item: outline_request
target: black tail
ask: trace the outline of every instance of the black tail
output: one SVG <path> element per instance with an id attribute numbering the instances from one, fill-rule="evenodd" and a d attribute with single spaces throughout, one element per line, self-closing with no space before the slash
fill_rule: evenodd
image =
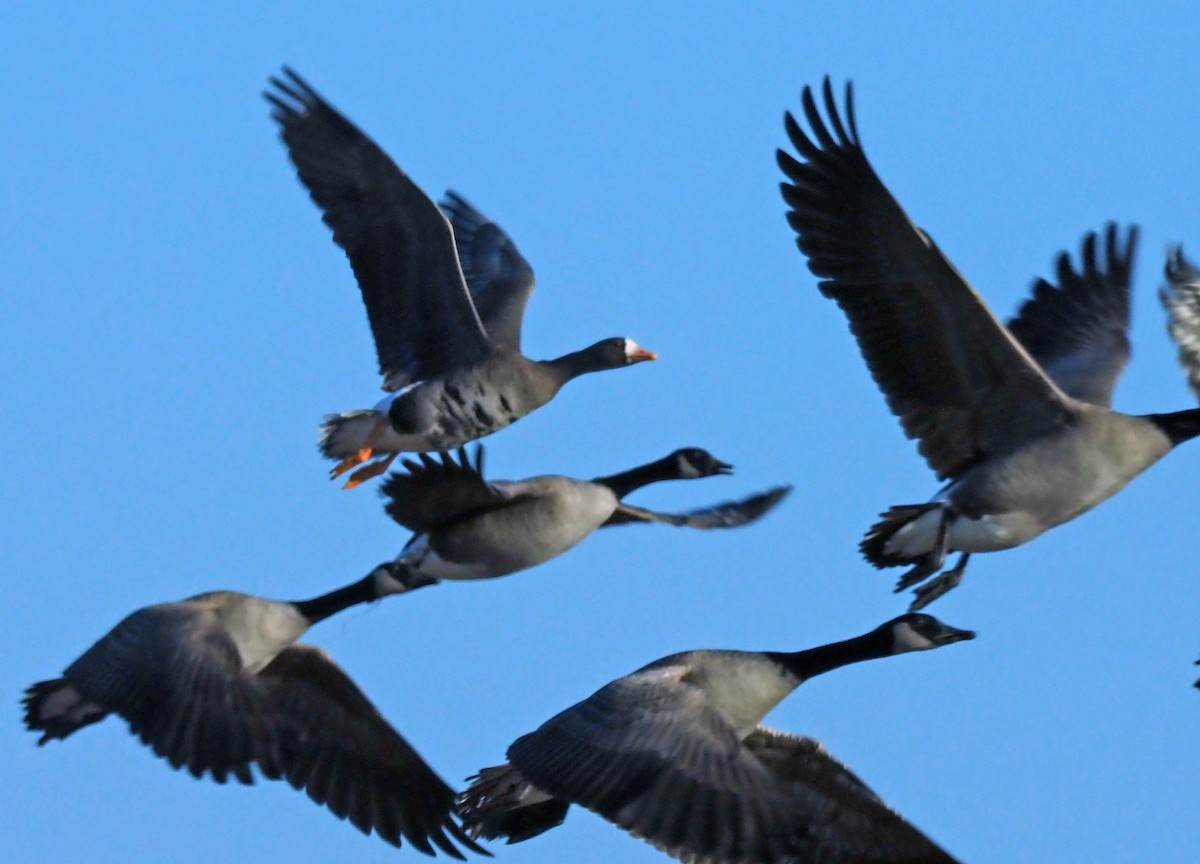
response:
<path id="1" fill-rule="evenodd" d="M 916 559 L 908 557 L 902 557 L 885 552 L 886 545 L 898 531 L 929 511 L 944 508 L 941 502 L 929 502 L 922 504 L 893 506 L 881 515 L 880 521 L 873 525 L 865 535 L 859 545 L 860 552 L 867 561 L 880 569 L 888 567 L 910 564 Z"/>

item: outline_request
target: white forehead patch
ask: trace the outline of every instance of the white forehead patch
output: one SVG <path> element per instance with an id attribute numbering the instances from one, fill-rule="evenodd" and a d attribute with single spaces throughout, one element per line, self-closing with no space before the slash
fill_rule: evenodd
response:
<path id="1" fill-rule="evenodd" d="M 642 351 L 641 347 L 633 340 L 627 337 L 624 340 L 624 353 L 627 360 L 632 359 L 634 354 Z"/>
<path id="2" fill-rule="evenodd" d="M 920 633 L 907 622 L 900 622 L 893 627 L 893 652 L 898 653 L 909 651 L 927 650 L 934 647 L 933 641 Z"/>

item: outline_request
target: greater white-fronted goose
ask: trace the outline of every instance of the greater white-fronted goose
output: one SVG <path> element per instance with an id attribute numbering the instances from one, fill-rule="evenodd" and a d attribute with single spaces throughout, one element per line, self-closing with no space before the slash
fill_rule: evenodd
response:
<path id="1" fill-rule="evenodd" d="M 806 679 L 851 663 L 950 644 L 975 636 L 920 613 L 908 613 L 856 638 L 794 653 L 697 649 L 663 658 L 611 683 L 514 742 L 507 751 L 508 764 L 482 769 L 460 798 L 459 813 L 472 836 L 519 842 L 561 824 L 571 803 L 583 806 L 668 854 L 690 864 L 900 864 L 951 864 L 955 860 L 884 804 L 859 778 L 828 754 L 818 742 L 760 726 L 762 718 Z"/>
<path id="2" fill-rule="evenodd" d="M 443 212 L 375 143 L 323 99 L 292 70 L 284 68 L 285 80 L 270 78 L 274 90 L 264 93 L 298 174 L 350 262 L 366 308 L 387 397 L 374 408 L 327 415 L 319 444 L 326 457 L 340 461 L 331 473 L 334 477 L 380 453 L 385 457 L 352 473 L 348 487 L 385 471 L 396 453 L 448 450 L 497 431 L 548 402 L 566 382 L 582 374 L 621 367 L 657 357 L 628 338 L 610 338 L 550 361 L 531 361 L 520 352 L 522 314 L 534 284 L 533 271 L 504 232 L 455 193 L 448 193 Z"/>
<path id="3" fill-rule="evenodd" d="M 311 600 L 285 602 L 229 591 L 207 592 L 182 601 L 148 606 L 130 614 L 68 667 L 60 678 L 33 684 L 24 694 L 24 720 L 29 730 L 42 733 L 38 745 L 67 736 L 114 713 L 124 718 L 136 735 L 175 768 L 186 768 L 193 776 L 252 783 L 254 765 L 266 779 L 283 779 L 362 831 L 400 847 L 403 838 L 416 849 L 433 856 L 435 846 L 454 858 L 464 858 L 453 841 L 472 851 L 488 854 L 463 833 L 453 818 L 454 793 L 323 650 L 295 642 L 312 624 L 349 607 L 404 590 L 381 572 Z"/>
<path id="4" fill-rule="evenodd" d="M 969 553 L 1012 548 L 1084 512 L 1109 497 L 1178 444 L 1200 434 L 1200 410 L 1133 416 L 1109 409 L 1112 387 L 1128 356 L 1128 290 L 1136 228 L 1122 244 L 1113 225 L 1106 232 L 1103 267 L 1092 234 L 1083 240 L 1082 271 L 1076 274 L 1065 254 L 1059 258 L 1058 286 L 1037 282 L 1033 298 L 1006 330 L 923 230 L 916 228 L 871 167 L 860 145 L 849 84 L 843 121 L 827 78 L 823 87 L 824 119 L 809 88 L 801 96 L 808 133 L 788 113 L 784 125 L 800 159 L 780 150 L 777 161 L 789 180 L 780 186 L 791 211 L 786 215 L 823 293 L 841 306 L 872 374 L 908 436 L 919 439 L 919 451 L 946 486 L 929 503 L 892 507 L 868 533 L 859 548 L 878 567 L 914 564 L 896 590 L 918 584 L 939 570 L 949 549 L 964 552 L 956 566 L 917 589 L 913 609 L 922 607 L 958 584 Z"/>
<path id="5" fill-rule="evenodd" d="M 1168 332 L 1177 347 L 1179 361 L 1185 373 L 1189 387 L 1195 396 L 1200 400 L 1200 271 L 1183 255 L 1182 246 L 1177 245 L 1168 249 L 1168 258 L 1165 268 L 1166 285 L 1160 291 L 1160 299 L 1167 312 L 1168 320 Z"/>
<path id="6" fill-rule="evenodd" d="M 792 488 L 785 485 L 742 499 L 682 513 L 662 513 L 630 505 L 621 500 L 627 494 L 650 483 L 666 480 L 691 479 L 731 473 L 732 467 L 701 448 L 682 448 L 661 459 L 617 474 L 584 481 L 558 475 L 538 476 L 518 481 L 487 481 L 483 475 L 483 447 L 478 445 L 473 462 L 461 448 L 456 457 L 443 453 L 440 461 L 425 454 L 403 461 L 408 473 L 393 473 L 381 487 L 386 512 L 398 523 L 415 533 L 396 560 L 379 566 L 389 577 L 413 589 L 445 580 L 464 580 L 497 577 L 532 567 L 564 553 L 600 527 L 639 522 L 657 522 L 702 529 L 735 527 L 755 520 L 774 507 Z"/>

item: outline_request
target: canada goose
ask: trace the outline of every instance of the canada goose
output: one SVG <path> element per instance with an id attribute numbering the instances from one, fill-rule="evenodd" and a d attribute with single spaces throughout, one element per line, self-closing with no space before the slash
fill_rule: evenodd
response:
<path id="1" fill-rule="evenodd" d="M 1108 408 L 1113 386 L 1127 358 L 1128 282 L 1137 229 L 1131 229 L 1122 249 L 1112 225 L 1106 233 L 1105 270 L 1097 263 L 1094 236 L 1084 238 L 1082 272 L 1074 273 L 1065 254 L 1059 258 L 1057 287 L 1041 281 L 1009 330 L 1002 326 L 924 231 L 914 226 L 868 163 L 857 134 L 851 85 L 847 85 L 844 123 L 827 77 L 823 89 L 826 122 L 807 86 L 802 97 L 808 133 L 787 113 L 787 134 L 803 161 L 778 150 L 778 163 L 791 182 L 780 184 L 792 228 L 822 291 L 842 308 L 875 380 L 908 436 L 920 439 L 919 450 L 939 478 L 950 481 L 929 503 L 891 507 L 866 535 L 859 548 L 875 567 L 915 564 L 899 581 L 897 591 L 921 582 L 939 570 L 949 549 L 963 552 L 956 566 L 917 589 L 912 610 L 927 604 L 958 584 L 969 553 L 1013 548 L 1082 513 L 1112 495 L 1176 445 L 1200 434 L 1200 409 L 1138 416 L 1117 413 Z"/>
<path id="2" fill-rule="evenodd" d="M 561 824 L 571 803 L 582 805 L 668 854 L 692 864 L 787 864 L 855 862 L 949 864 L 955 860 L 886 806 L 861 780 L 827 753 L 818 742 L 758 725 L 768 712 L 808 678 L 854 662 L 943 646 L 975 636 L 920 613 L 907 613 L 857 638 L 792 653 L 700 649 L 665 657 L 611 683 L 514 742 L 507 751 L 508 764 L 482 769 L 459 799 L 459 814 L 471 836 L 519 842 Z"/>
<path id="3" fill-rule="evenodd" d="M 587 481 L 550 474 L 517 481 L 486 481 L 483 476 L 483 447 L 477 444 L 474 464 L 461 447 L 456 458 L 444 453 L 440 461 L 421 453 L 420 461 L 404 460 L 408 473 L 393 473 L 381 487 L 386 512 L 398 523 L 415 533 L 396 560 L 379 566 L 391 578 L 412 590 L 444 579 L 459 580 L 496 577 L 529 568 L 562 554 L 600 527 L 638 522 L 658 522 L 703 529 L 734 527 L 754 521 L 776 505 L 792 488 L 784 485 L 744 499 L 679 514 L 661 513 L 625 504 L 622 497 L 650 483 L 673 479 L 691 479 L 731 473 L 732 467 L 699 448 L 683 448 L 659 460 L 620 473 Z"/>
<path id="4" fill-rule="evenodd" d="M 373 832 L 397 847 L 403 838 L 423 853 L 435 855 L 430 841 L 453 858 L 464 858 L 449 837 L 473 851 L 488 854 L 463 833 L 452 817 L 454 794 L 323 650 L 295 642 L 312 624 L 346 608 L 404 590 L 383 574 L 375 573 L 357 582 L 309 600 L 285 602 L 229 591 L 206 592 L 182 601 L 148 606 L 130 614 L 68 667 L 62 677 L 29 686 L 23 701 L 26 728 L 42 733 L 38 745 L 67 736 L 114 713 L 128 721 L 131 731 L 175 768 L 185 767 L 197 779 L 208 773 L 222 785 L 231 776 L 243 784 L 253 784 L 252 765 L 269 779 L 283 779 L 365 833 Z"/>
<path id="5" fill-rule="evenodd" d="M 382 452 L 388 456 L 351 474 L 348 488 L 385 471 L 396 453 L 447 450 L 497 431 L 548 402 L 567 381 L 584 374 L 657 358 L 628 338 L 610 338 L 550 361 L 530 361 L 519 351 L 523 311 L 534 286 L 533 271 L 504 232 L 453 192 L 442 203 L 447 215 L 369 138 L 317 94 L 303 79 L 285 66 L 286 81 L 270 78 L 274 90 L 264 93 L 299 176 L 349 260 L 365 304 L 387 397 L 374 408 L 328 415 L 323 426 L 319 447 L 328 458 L 341 461 L 331 472 L 334 477 Z"/>
<path id="6" fill-rule="evenodd" d="M 1168 314 L 1168 332 L 1178 349 L 1179 361 L 1185 372 L 1189 387 L 1200 400 L 1200 271 L 1183 254 L 1181 245 L 1169 248 L 1165 274 L 1167 283 L 1160 291 L 1160 299 Z"/>

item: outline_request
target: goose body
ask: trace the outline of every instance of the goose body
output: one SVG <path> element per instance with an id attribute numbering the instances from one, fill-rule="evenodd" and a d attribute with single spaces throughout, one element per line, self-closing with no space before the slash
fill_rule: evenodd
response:
<path id="1" fill-rule="evenodd" d="M 777 504 L 791 487 L 778 487 L 751 497 L 680 514 L 661 513 L 625 504 L 622 497 L 649 483 L 672 479 L 693 479 L 731 472 L 731 467 L 700 448 L 683 448 L 659 460 L 617 474 L 588 481 L 557 475 L 544 475 L 517 481 L 486 481 L 483 475 L 483 448 L 477 448 L 474 463 L 464 451 L 437 459 L 422 454 L 419 461 L 405 460 L 407 473 L 393 473 L 382 487 L 386 511 L 400 524 L 416 532 L 396 560 L 380 566 L 393 580 L 414 588 L 444 580 L 463 580 L 498 577 L 536 566 L 565 552 L 602 526 L 632 522 L 660 522 L 698 528 L 734 527 L 755 520 Z"/>
<path id="2" fill-rule="evenodd" d="M 296 642 L 312 624 L 347 607 L 404 590 L 384 574 L 376 572 L 362 580 L 308 601 L 278 601 L 231 591 L 206 592 L 178 602 L 150 605 L 129 615 L 66 668 L 62 677 L 31 685 L 24 697 L 26 726 L 41 735 L 38 744 L 65 737 L 114 713 L 128 721 L 131 731 L 175 768 L 185 767 L 193 776 L 253 783 L 255 768 L 266 779 L 283 779 L 355 826 L 399 847 L 405 838 L 413 847 L 432 856 L 435 846 L 455 858 L 463 857 L 455 842 L 481 852 L 452 819 L 453 793 L 323 650 Z"/>
<path id="3" fill-rule="evenodd" d="M 520 353 L 522 313 L 535 284 L 532 269 L 505 233 L 460 196 L 450 191 L 439 207 L 372 141 L 291 70 L 284 69 L 285 79 L 271 78 L 272 90 L 265 94 L 297 172 L 349 260 L 361 290 L 376 347 L 386 398 L 375 407 L 327 415 L 318 446 L 327 457 L 340 462 L 333 470 L 334 477 L 380 453 L 382 459 L 351 474 L 350 486 L 383 472 L 397 452 L 446 451 L 493 433 L 547 403 L 567 381 L 584 374 L 631 365 L 657 356 L 624 337 L 610 338 L 550 361 L 532 361 Z"/>
<path id="4" fill-rule="evenodd" d="M 968 555 L 1018 546 L 1098 505 L 1184 440 L 1200 435 L 1200 410 L 1132 416 L 1111 410 L 1112 391 L 1128 359 L 1129 296 L 1136 227 L 1122 240 L 1115 225 L 1107 226 L 1102 243 L 1095 233 L 1084 237 L 1078 269 L 1065 251 L 1057 258 L 1056 283 L 1037 280 L 1032 295 L 1008 326 L 1001 324 L 928 236 L 912 223 L 871 167 L 860 144 L 849 85 L 842 115 L 827 78 L 823 90 L 824 117 L 808 87 L 801 95 L 807 131 L 788 113 L 784 123 L 798 157 L 779 150 L 778 161 L 788 179 L 781 187 L 798 244 L 825 295 L 835 300 L 846 314 L 869 369 L 908 436 L 919 439 L 919 451 L 946 486 L 928 503 L 893 506 L 866 534 L 859 549 L 877 567 L 911 565 L 896 590 L 917 585 L 913 610 L 924 606 L 959 583 Z M 949 550 L 963 552 L 956 566 L 927 582 L 941 568 Z"/>
<path id="5" fill-rule="evenodd" d="M 901 527 L 884 542 L 880 558 L 908 561 L 926 555 L 937 546 L 937 535 L 949 509 L 954 515 L 946 530 L 946 548 L 969 553 L 998 551 L 1021 545 L 1048 530 L 1079 515 L 1122 489 L 1128 482 L 1171 450 L 1172 441 L 1156 424 L 1136 416 L 1090 410 L 1085 405 L 1075 423 L 1060 434 L 1047 435 L 975 469 L 969 469 L 932 499 L 935 505 Z"/>
<path id="6" fill-rule="evenodd" d="M 613 682 L 512 744 L 506 765 L 483 769 L 460 797 L 459 812 L 472 835 L 520 842 L 562 823 L 572 802 L 586 807 L 674 857 L 695 864 L 809 864 L 844 864 L 867 861 L 949 864 L 955 860 L 882 803 L 870 789 L 814 741 L 760 726 L 764 716 L 806 679 L 850 663 L 949 644 L 974 636 L 921 614 L 910 613 L 854 639 L 797 652 L 698 650 L 667 656 Z"/>

